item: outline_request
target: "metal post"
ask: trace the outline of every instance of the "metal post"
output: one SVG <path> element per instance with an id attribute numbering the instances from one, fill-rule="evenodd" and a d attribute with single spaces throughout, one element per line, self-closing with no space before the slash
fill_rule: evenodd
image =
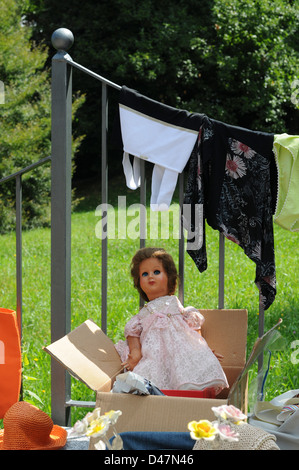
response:
<path id="1" fill-rule="evenodd" d="M 262 400 L 262 393 L 261 395 L 262 390 L 263 376 L 264 356 L 264 352 L 263 352 L 259 355 L 258 360 L 258 379 L 257 384 L 258 390 L 258 400 Z M 260 339 L 263 336 L 264 332 L 264 309 L 261 296 L 261 293 L 259 293 L 259 318 L 258 335 Z"/>
<path id="2" fill-rule="evenodd" d="M 144 248 L 146 244 L 147 228 L 147 224 L 146 201 L 146 187 L 145 166 L 145 162 L 142 158 L 140 161 L 140 178 L 141 183 L 140 188 L 140 248 Z"/>
<path id="3" fill-rule="evenodd" d="M 102 154 L 101 158 L 102 164 L 101 168 L 102 176 L 102 204 L 107 204 L 108 200 L 108 177 L 107 154 L 107 142 L 108 120 L 108 109 L 107 86 L 103 82 L 102 87 Z M 102 270 L 102 276 L 101 291 L 102 295 L 101 326 L 102 329 L 106 334 L 107 330 L 107 282 L 108 260 L 108 228 L 106 227 L 107 236 L 102 238 L 102 264 L 101 262 Z M 106 219 L 107 221 L 107 216 L 103 215 L 103 220 Z"/>
<path id="4" fill-rule="evenodd" d="M 223 234 L 224 233 L 219 233 L 219 283 L 218 304 L 218 308 L 223 310 L 224 306 L 224 286 L 225 264 L 225 238 Z"/>
<path id="5" fill-rule="evenodd" d="M 146 193 L 146 181 L 145 162 L 142 158 L 140 161 L 140 216 L 139 214 L 140 220 L 140 234 L 139 245 L 140 249 L 145 248 L 146 244 L 147 230 L 147 217 L 146 198 L 147 194 Z M 139 295 L 139 306 L 141 309 L 144 305 L 144 299 Z"/>
<path id="6" fill-rule="evenodd" d="M 72 122 L 72 69 L 64 59 L 67 49 L 73 44 L 68 30 L 61 29 L 54 32 L 52 36 L 52 44 L 58 51 L 52 60 L 52 176 L 51 199 L 51 342 L 55 341 L 62 337 L 70 331 L 71 317 L 71 178 L 72 136 L 71 132 Z M 70 425 L 70 408 L 65 406 L 70 397 L 70 375 L 52 358 L 51 369 L 51 400 L 52 418 L 55 424 L 64 425 Z"/>
<path id="7" fill-rule="evenodd" d="M 16 279 L 17 287 L 16 285 L 17 295 L 17 306 L 16 310 L 17 316 L 17 320 L 19 331 L 20 336 L 22 339 L 22 175 L 18 174 L 16 177 Z"/>
<path id="8" fill-rule="evenodd" d="M 184 238 L 183 221 L 181 216 L 182 212 L 184 196 L 184 173 L 179 174 L 179 205 L 180 209 L 179 214 L 180 219 L 179 224 L 180 224 L 179 243 L 179 299 L 184 306 L 184 255 L 185 251 L 184 244 Z"/>

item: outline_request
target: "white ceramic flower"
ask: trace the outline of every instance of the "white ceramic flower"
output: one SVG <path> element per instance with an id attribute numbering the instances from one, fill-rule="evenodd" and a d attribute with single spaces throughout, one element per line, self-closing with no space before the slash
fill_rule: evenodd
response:
<path id="1" fill-rule="evenodd" d="M 109 418 L 111 425 L 115 425 L 120 415 L 121 417 L 122 413 L 120 410 L 114 411 L 116 410 L 110 410 L 110 411 L 105 413 L 105 417 L 106 416 Z"/>
<path id="2" fill-rule="evenodd" d="M 81 435 L 85 434 L 88 424 L 82 421 L 78 421 L 76 422 L 71 430 L 71 435 Z"/>
<path id="3" fill-rule="evenodd" d="M 212 411 L 214 412 L 215 416 L 235 423 L 238 423 L 247 419 L 246 415 L 245 415 L 237 408 L 232 405 L 221 405 L 223 406 L 216 407 L 212 407 Z"/>
<path id="4" fill-rule="evenodd" d="M 221 440 L 225 440 L 229 442 L 239 441 L 239 434 L 234 431 L 229 424 L 221 423 L 215 423 L 214 425 L 215 427 L 218 431 L 218 435 Z"/>

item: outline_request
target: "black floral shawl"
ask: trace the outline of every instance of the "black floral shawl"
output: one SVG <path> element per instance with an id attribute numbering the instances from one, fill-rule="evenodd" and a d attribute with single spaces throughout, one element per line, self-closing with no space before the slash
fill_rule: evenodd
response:
<path id="1" fill-rule="evenodd" d="M 238 244 L 249 258 L 256 264 L 256 275 L 255 282 L 259 290 L 262 304 L 265 311 L 273 303 L 276 293 L 276 282 L 273 225 L 273 215 L 275 208 L 277 185 L 277 175 L 273 151 L 273 134 L 263 133 L 225 124 L 204 116 L 199 134 L 188 164 L 188 175 L 184 201 L 184 205 L 189 204 L 194 208 L 196 204 L 203 204 L 203 225 L 206 221 L 214 229 L 223 233 L 226 238 Z M 207 269 L 207 260 L 205 228 L 203 226 L 203 244 L 197 249 L 186 249 L 201 273 Z M 189 241 L 198 229 L 195 225 L 194 216 L 190 226 Z"/>

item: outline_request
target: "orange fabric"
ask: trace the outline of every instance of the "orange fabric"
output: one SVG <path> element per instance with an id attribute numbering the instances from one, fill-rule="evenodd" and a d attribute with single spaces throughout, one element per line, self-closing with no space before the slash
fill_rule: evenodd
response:
<path id="1" fill-rule="evenodd" d="M 3 419 L 6 412 L 13 404 L 19 400 L 19 397 L 21 385 L 21 350 L 20 337 L 17 324 L 15 311 L 7 309 L 0 308 L 0 419 Z"/>
<path id="2" fill-rule="evenodd" d="M 4 426 L 4 430 L 0 430 L 0 450 L 54 450 L 59 449 L 65 445 L 67 441 L 67 431 L 58 425 L 53 425 L 53 421 L 47 414 L 28 402 L 21 401 L 14 404 L 6 413 L 3 422 Z"/>

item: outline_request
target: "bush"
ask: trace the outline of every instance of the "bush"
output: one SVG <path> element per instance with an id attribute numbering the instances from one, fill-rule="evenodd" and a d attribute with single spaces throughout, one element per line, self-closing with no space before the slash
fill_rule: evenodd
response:
<path id="1" fill-rule="evenodd" d="M 0 145 L 0 179 L 10 175 L 41 159 L 50 155 L 51 151 L 51 90 L 49 72 L 45 66 L 48 56 L 48 51 L 46 47 L 34 44 L 31 39 L 33 29 L 27 24 L 22 23 L 21 9 L 17 0 L 2 0 L 0 8 L 1 21 L 0 26 L 0 78 L 4 85 L 4 103 L 0 105 L 0 120 L 1 124 Z M 23 200 L 23 228 L 48 225 L 50 218 L 50 165 L 46 164 L 25 175 L 22 180 Z M 0 185 L 0 234 L 15 227 L 15 183 L 13 179 Z M 75 111 L 81 103 L 83 98 L 75 98 Z M 74 150 L 76 149 L 80 139 L 74 141 Z"/>
<path id="2" fill-rule="evenodd" d="M 75 0 L 63 3 L 58 0 L 27 0 L 28 6 L 27 19 L 35 21 L 34 36 L 38 41 L 46 41 L 50 46 L 50 38 L 55 29 L 62 26 L 71 29 L 75 37 L 74 45 L 69 52 L 74 60 L 118 84 L 124 84 L 152 98 L 175 107 L 206 114 L 215 119 L 257 130 L 279 133 L 298 133 L 298 104 L 292 102 L 293 85 L 299 75 L 298 38 L 299 11 L 295 1 L 289 0 L 163 0 L 102 0 L 98 2 L 86 0 L 82 10 L 82 2 Z M 85 74 L 74 72 L 74 88 L 87 94 L 86 104 L 80 109 L 79 133 L 87 134 L 81 149 L 77 163 L 77 177 L 89 177 L 100 171 L 98 155 L 100 144 L 100 121 L 101 97 L 100 84 L 86 78 Z M 121 151 L 110 148 L 108 157 L 114 161 L 109 167 L 111 176 L 121 172 Z M 111 122 L 117 108 L 117 92 L 110 90 Z"/>
<path id="3" fill-rule="evenodd" d="M 0 69 L 1 79 L 4 83 L 5 101 L 0 107 L 1 132 L 0 139 L 0 178 L 3 178 L 45 157 L 50 155 L 50 89 L 48 72 L 43 69 L 47 56 L 47 51 L 43 46 L 36 47 L 31 45 L 30 38 L 30 29 L 22 25 L 20 8 L 15 0 L 2 0 L 1 5 L 0 44 Z M 46 224 L 49 219 L 50 166 L 46 165 L 35 170 L 34 175 L 30 173 L 23 178 L 23 192 L 24 204 L 23 219 L 25 227 L 31 227 L 39 223 Z M 13 180 L 0 185 L 0 233 L 14 228 L 14 214 L 15 184 Z"/>

